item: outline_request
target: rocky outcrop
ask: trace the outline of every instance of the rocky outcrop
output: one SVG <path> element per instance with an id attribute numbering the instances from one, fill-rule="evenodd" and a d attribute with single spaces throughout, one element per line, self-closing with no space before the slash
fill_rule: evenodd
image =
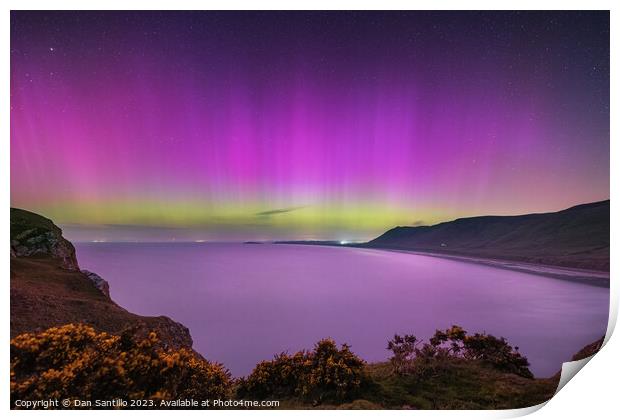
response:
<path id="1" fill-rule="evenodd" d="M 585 346 L 575 354 L 572 356 L 571 361 L 578 361 L 587 358 L 596 354 L 601 348 L 603 344 L 605 336 L 603 336 L 598 340 Z M 562 374 L 562 370 L 560 370 L 551 378 L 559 382 Z"/>
<path id="2" fill-rule="evenodd" d="M 603 344 L 605 336 L 603 336 L 598 340 L 586 346 L 573 356 L 571 360 L 576 361 L 581 360 L 594 355 L 600 350 Z"/>
<path id="3" fill-rule="evenodd" d="M 165 316 L 141 316 L 129 312 L 110 299 L 109 286 L 108 282 L 96 274 L 87 270 L 80 270 L 73 245 L 62 236 L 62 231 L 50 220 L 34 213 L 18 209 L 11 209 L 11 337 L 27 332 L 41 331 L 55 326 L 80 323 L 92 325 L 95 329 L 113 334 L 119 334 L 128 329 L 133 330 L 138 337 L 143 337 L 153 330 L 158 336 L 163 346 L 171 348 L 192 348 L 193 342 L 188 328 L 181 324 Z"/>
<path id="4" fill-rule="evenodd" d="M 161 342 L 167 346 L 174 349 L 181 348 L 191 349 L 193 345 L 193 341 L 189 329 L 181 323 L 177 322 L 166 316 L 161 316 L 157 317 L 149 317 L 148 322 L 141 323 L 140 332 L 139 336 L 146 336 L 151 331 L 156 331 Z"/>
<path id="5" fill-rule="evenodd" d="M 106 297 L 110 298 L 109 287 L 109 283 L 105 280 L 95 273 L 91 272 L 87 270 L 80 270 L 92 282 L 95 287 L 103 293 Z"/>
<path id="6" fill-rule="evenodd" d="M 77 260 L 74 246 L 62 236 L 62 230 L 58 227 L 50 220 L 34 213 L 19 209 L 11 208 L 11 227 L 10 240 L 11 258 L 40 256 L 38 257 L 50 257 L 58 261 L 61 267 L 68 270 L 79 270 L 79 266 Z"/>

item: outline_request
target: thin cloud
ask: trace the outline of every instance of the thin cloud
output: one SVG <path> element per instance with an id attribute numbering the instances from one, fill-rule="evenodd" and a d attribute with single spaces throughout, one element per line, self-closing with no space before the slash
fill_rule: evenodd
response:
<path id="1" fill-rule="evenodd" d="M 268 217 L 274 215 L 280 214 L 287 213 L 304 208 L 306 206 L 302 206 L 298 207 L 295 207 L 276 209 L 269 210 L 256 213 L 255 212 L 255 216 L 260 217 Z"/>

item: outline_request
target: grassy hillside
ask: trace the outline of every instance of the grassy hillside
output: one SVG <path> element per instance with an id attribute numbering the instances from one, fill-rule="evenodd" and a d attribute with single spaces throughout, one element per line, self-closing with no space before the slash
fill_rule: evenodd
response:
<path id="1" fill-rule="evenodd" d="M 60 230 L 51 220 L 32 212 L 26 210 L 15 208 L 11 208 L 11 239 L 13 239 L 25 231 L 33 228 L 60 232 Z"/>
<path id="2" fill-rule="evenodd" d="M 365 369 L 370 381 L 355 400 L 341 404 L 324 404 L 318 405 L 291 399 L 281 401 L 281 409 L 317 408 L 322 409 L 414 409 L 432 410 L 437 409 L 511 409 L 529 407 L 547 401 L 554 395 L 558 382 L 555 378 L 543 379 L 526 379 L 516 375 L 503 373 L 474 362 L 454 363 L 437 376 L 420 382 L 415 377 L 405 377 L 394 375 L 388 362 L 367 365 Z"/>
<path id="3" fill-rule="evenodd" d="M 609 246 L 610 202 L 608 200 L 573 207 L 559 212 L 513 216 L 488 216 L 464 218 L 431 226 L 409 227 L 396 227 L 364 245 L 365 247 L 420 251 L 511 260 L 534 263 L 605 271 L 609 271 Z"/>
<path id="4" fill-rule="evenodd" d="M 367 370 L 375 385 L 362 394 L 362 399 L 385 408 L 448 409 L 497 409 L 520 408 L 540 404 L 553 396 L 558 383 L 554 378 L 546 379 L 529 379 L 513 374 L 502 372 L 478 362 L 473 361 L 455 360 L 446 365 L 438 375 L 420 381 L 414 377 L 393 375 L 390 363 L 386 362 L 368 365 Z"/>
<path id="5" fill-rule="evenodd" d="M 559 381 L 559 377 L 531 379 L 500 371 L 486 364 L 471 360 L 451 360 L 443 365 L 441 369 L 429 377 L 405 376 L 395 374 L 391 362 L 372 363 L 364 366 L 365 380 L 359 390 L 350 401 L 339 403 L 310 401 L 297 398 L 275 398 L 280 400 L 280 409 L 420 409 L 426 410 L 445 409 L 512 409 L 533 406 L 549 400 L 554 394 Z"/>
<path id="6" fill-rule="evenodd" d="M 560 371 L 550 378 L 529 378 L 503 371 L 479 360 L 453 358 L 444 361 L 432 375 L 421 376 L 411 375 L 399 375 L 394 372 L 394 367 L 390 361 L 367 364 L 363 367 L 365 380 L 357 393 L 351 401 L 340 403 L 324 403 L 320 404 L 299 399 L 287 398 L 281 399 L 280 409 L 444 409 L 511 409 L 528 407 L 540 404 L 552 398 L 557 388 L 560 378 Z M 604 337 L 576 352 L 571 361 L 580 360 L 596 354 L 601 347 Z"/>
<path id="7" fill-rule="evenodd" d="M 52 258 L 44 257 L 25 257 L 11 260 L 10 292 L 11 296 L 11 337 L 26 332 L 40 331 L 50 327 L 73 323 L 83 323 L 93 326 L 98 330 L 118 334 L 128 327 L 137 326 L 143 331 L 140 335 L 145 336 L 148 331 L 157 331 L 163 342 L 174 347 L 192 347 L 192 341 L 188 329 L 165 316 L 155 317 L 146 317 L 133 314 L 119 306 L 106 296 L 80 271 L 71 271 L 60 268 Z"/>
<path id="8" fill-rule="evenodd" d="M 119 333 L 128 327 L 137 327 L 139 335 L 146 336 L 148 331 L 156 331 L 164 344 L 174 347 L 192 347 L 192 340 L 188 329 L 166 317 L 144 317 L 133 314 L 120 307 L 107 296 L 85 272 L 80 271 L 73 245 L 62 236 L 62 231 L 50 220 L 37 214 L 23 210 L 11 208 L 11 255 L 10 278 L 11 308 L 11 337 L 26 332 L 40 331 L 52 327 L 72 323 L 83 323 L 93 326 L 98 330 L 110 333 Z"/>

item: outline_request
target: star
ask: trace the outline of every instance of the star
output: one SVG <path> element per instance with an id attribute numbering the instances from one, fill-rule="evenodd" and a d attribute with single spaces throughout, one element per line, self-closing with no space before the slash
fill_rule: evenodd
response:
<path id="1" fill-rule="evenodd" d="M 53 47 L 49 47 L 49 51 L 52 52 L 56 51 L 55 50 L 55 48 Z"/>

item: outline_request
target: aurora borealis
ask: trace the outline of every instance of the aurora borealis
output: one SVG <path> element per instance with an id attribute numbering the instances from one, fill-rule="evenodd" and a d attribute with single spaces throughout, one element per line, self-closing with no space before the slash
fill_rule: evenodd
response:
<path id="1" fill-rule="evenodd" d="M 552 211 L 609 197 L 609 12 L 73 12 L 11 12 L 11 205 L 44 214 L 63 226 L 70 240 L 148 240 L 367 239 L 395 225 L 429 224 L 464 216 Z"/>

